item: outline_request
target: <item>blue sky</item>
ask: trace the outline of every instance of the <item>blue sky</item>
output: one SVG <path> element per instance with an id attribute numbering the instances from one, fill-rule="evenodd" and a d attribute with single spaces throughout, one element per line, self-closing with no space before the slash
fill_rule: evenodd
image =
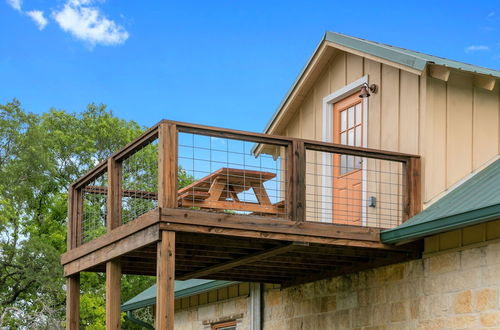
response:
<path id="1" fill-rule="evenodd" d="M 119 116 L 149 126 L 163 118 L 256 131 L 261 131 L 320 40 L 326 29 L 500 70 L 500 3 L 493 1 L 422 1 L 411 3 L 404 1 L 250 1 L 232 0 L 200 1 L 50 0 L 0 0 L 0 104 L 18 98 L 26 110 L 39 113 L 54 108 L 80 112 L 90 102 L 105 103 Z"/>

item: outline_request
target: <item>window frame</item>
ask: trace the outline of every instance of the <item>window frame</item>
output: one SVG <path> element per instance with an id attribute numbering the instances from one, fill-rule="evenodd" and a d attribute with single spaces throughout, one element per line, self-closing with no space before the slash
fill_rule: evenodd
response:
<path id="1" fill-rule="evenodd" d="M 218 323 L 212 324 L 211 329 L 212 330 L 218 330 L 223 328 L 228 327 L 234 326 L 236 328 L 237 323 L 236 320 L 232 320 L 230 321 L 226 321 Z"/>

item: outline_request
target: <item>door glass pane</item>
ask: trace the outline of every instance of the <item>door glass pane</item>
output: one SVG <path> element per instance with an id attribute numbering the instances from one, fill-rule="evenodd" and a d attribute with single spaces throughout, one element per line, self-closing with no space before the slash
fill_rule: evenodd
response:
<path id="1" fill-rule="evenodd" d="M 341 133 L 340 138 L 341 136 L 340 143 L 342 144 L 346 144 L 347 142 L 347 134 L 348 133 L 345 132 Z"/>
<path id="2" fill-rule="evenodd" d="M 356 115 L 355 113 L 356 121 L 356 125 L 357 125 L 361 124 L 362 120 L 361 105 L 361 103 L 360 103 L 356 105 L 355 109 Z"/>
<path id="3" fill-rule="evenodd" d="M 347 172 L 346 165 L 347 162 L 346 157 L 348 156 L 344 155 L 341 155 L 340 158 L 340 175 L 342 175 L 346 173 Z"/>
<path id="4" fill-rule="evenodd" d="M 357 169 L 360 169 L 362 164 L 362 158 L 357 156 L 356 155 L 354 163 L 354 167 Z"/>
<path id="5" fill-rule="evenodd" d="M 352 128 L 350 127 L 354 126 L 354 107 L 352 107 L 348 109 L 348 128 Z"/>
<path id="6" fill-rule="evenodd" d="M 354 129 L 350 129 L 348 132 L 348 143 L 346 143 L 350 146 L 354 146 Z"/>
<path id="7" fill-rule="evenodd" d="M 347 122 L 346 113 L 347 111 L 345 110 L 340 113 L 340 123 L 341 131 L 345 131 L 346 130 Z"/>
<path id="8" fill-rule="evenodd" d="M 354 169 L 354 156 L 348 156 L 347 163 L 347 171 L 349 172 Z"/>
<path id="9" fill-rule="evenodd" d="M 357 126 L 355 129 L 356 133 L 355 140 L 355 146 L 360 147 L 361 145 L 362 138 L 361 137 L 361 126 Z"/>

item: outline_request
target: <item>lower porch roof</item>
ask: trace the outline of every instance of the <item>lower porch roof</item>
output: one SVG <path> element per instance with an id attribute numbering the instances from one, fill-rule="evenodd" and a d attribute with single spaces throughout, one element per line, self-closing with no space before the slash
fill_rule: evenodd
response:
<path id="1" fill-rule="evenodd" d="M 485 168 L 477 173 L 423 211 L 408 220 L 398 227 L 388 230 L 382 231 L 380 236 L 383 243 L 392 244 L 406 242 L 416 240 L 428 236 L 493 220 L 500 219 L 500 159 L 498 158 Z"/>

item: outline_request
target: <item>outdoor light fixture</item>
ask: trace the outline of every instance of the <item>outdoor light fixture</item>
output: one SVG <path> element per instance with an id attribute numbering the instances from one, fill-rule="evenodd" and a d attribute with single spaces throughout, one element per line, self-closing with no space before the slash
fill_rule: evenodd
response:
<path id="1" fill-rule="evenodd" d="M 375 93 L 377 93 L 378 87 L 377 89 L 377 85 L 373 84 L 369 85 L 366 83 L 364 83 L 361 87 L 359 97 L 362 98 L 366 98 L 371 96 L 370 92 Z"/>

